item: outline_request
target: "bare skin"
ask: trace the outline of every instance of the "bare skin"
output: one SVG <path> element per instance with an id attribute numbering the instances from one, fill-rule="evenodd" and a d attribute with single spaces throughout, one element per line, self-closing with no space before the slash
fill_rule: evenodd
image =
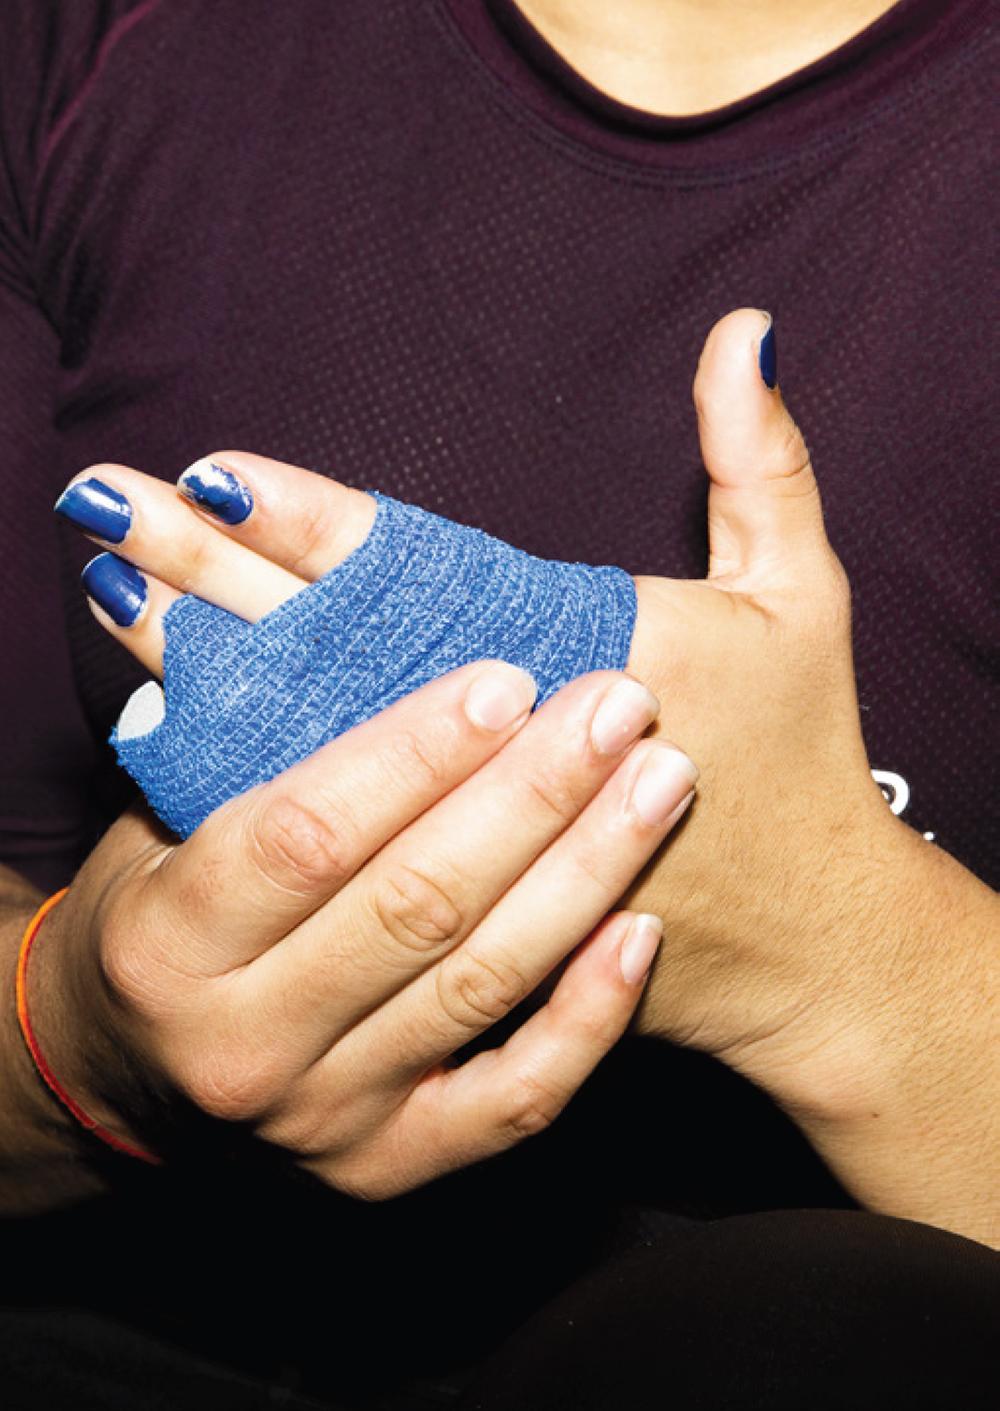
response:
<path id="1" fill-rule="evenodd" d="M 663 917 L 669 940 L 656 964 L 639 1018 L 643 1031 L 707 1051 L 744 1073 L 786 1107 L 850 1190 L 872 1209 L 940 1225 L 988 1243 L 999 1242 L 997 1191 L 1000 1187 L 998 1017 L 1000 905 L 987 886 L 893 817 L 868 772 L 852 675 L 848 583 L 827 539 L 809 452 L 778 391 L 766 388 L 757 368 L 757 345 L 765 324 L 759 311 L 744 308 L 719 321 L 707 340 L 693 388 L 709 488 L 710 573 L 703 582 L 637 579 L 639 614 L 628 668 L 668 703 L 663 726 L 704 764 L 698 800 L 677 836 L 626 895 L 629 906 Z M 148 606 L 134 626 L 120 629 L 96 606 L 100 622 L 157 674 L 162 660 L 164 611 L 186 589 L 253 620 L 341 560 L 364 539 L 373 518 L 371 498 L 303 470 L 235 451 L 212 456 L 252 488 L 254 512 L 237 527 L 222 525 L 133 468 L 103 464 L 83 472 L 117 488 L 133 505 L 132 527 L 115 552 L 142 567 L 149 580 Z"/>
<path id="2" fill-rule="evenodd" d="M 143 810 L 130 810 L 112 826 L 44 924 L 30 962 L 27 991 L 33 1027 L 50 1066 L 83 1109 L 118 1138 L 167 1154 L 186 1147 L 191 1110 L 262 1138 L 296 1164 L 343 1192 L 370 1199 L 388 1197 L 514 1144 L 551 1122 L 632 1018 L 662 928 L 657 919 L 607 914 L 690 801 L 696 772 L 678 751 L 639 737 L 658 709 L 651 693 L 619 673 L 598 672 L 572 682 L 528 718 L 535 691 L 527 675 L 503 663 L 478 662 L 447 674 L 319 750 L 274 780 L 231 800 L 179 845 Z M 5 1004 L 0 1035 L 0 1211 L 38 1210 L 96 1189 L 80 1129 L 42 1087 L 18 1034 L 12 999 L 17 938 L 39 900 L 13 873 L 0 877 Z M 569 957 L 551 995 L 504 1044 L 456 1067 L 448 1059 L 533 991 Z"/>
<path id="3" fill-rule="evenodd" d="M 560 55 L 594 86 L 622 103 L 654 114 L 684 116 L 723 107 L 776 82 L 839 47 L 892 8 L 892 0 L 620 0 L 614 5 L 603 0 L 517 0 L 518 7 Z"/>
<path id="4" fill-rule="evenodd" d="M 709 399 L 701 399 L 702 439 L 713 484 L 713 584 L 639 583 L 643 610 L 632 670 L 676 695 L 699 680 L 682 717 L 685 744 L 705 743 L 706 806 L 695 810 L 675 852 L 676 870 L 650 869 L 635 896 L 669 919 L 671 945 L 657 968 L 642 1020 L 645 1029 L 706 1048 L 770 1087 L 865 1203 L 997 1243 L 996 1013 L 996 900 L 971 874 L 910 835 L 881 808 L 859 745 L 849 650 L 847 589 L 822 533 L 814 482 L 801 443 L 788 433 L 768 490 L 728 479 Z M 627 0 L 612 8 L 593 0 L 522 0 L 522 10 L 584 76 L 620 101 L 655 112 L 685 114 L 716 108 L 776 81 L 843 43 L 891 7 L 874 3 Z M 168 1050 L 192 1056 L 165 1020 L 205 1015 L 199 1000 L 146 992 L 136 1006 L 135 983 L 156 979 L 156 957 L 144 953 L 136 929 L 158 873 L 155 924 L 194 944 L 182 848 L 169 853 L 155 827 L 131 817 L 114 826 L 90 860 L 40 954 L 38 996 L 56 1067 L 85 1099 L 92 1074 L 82 1063 L 74 999 L 97 977 L 111 1072 L 117 1043 L 130 1043 L 171 1078 Z M 389 1168 L 369 1132 L 342 1127 L 320 1161 L 333 1181 L 351 1165 L 348 1186 L 381 1194 L 428 1178 L 435 1170 L 483 1155 L 551 1115 L 624 1026 L 639 996 L 613 969 L 623 935 L 605 932 L 606 960 L 561 1008 L 561 1041 L 553 1058 L 556 1101 L 540 1114 L 516 1061 L 509 1062 L 485 1119 L 474 1100 L 443 1154 L 436 1121 L 424 1125 L 426 1141 L 395 1151 Z M 9 1097 L 0 1124 L 5 1209 L 40 1208 L 94 1188 L 94 1178 L 31 1071 L 8 1010 L 0 1032 L 0 1063 Z M 305 582 L 302 526 L 268 513 L 267 465 L 254 485 L 266 514 L 244 529 L 242 539 L 293 581 Z M 805 761 L 823 763 L 823 737 L 843 747 L 825 752 L 824 796 L 843 802 L 808 827 L 782 784 L 784 761 L 768 763 L 767 748 L 792 745 Z M 746 559 L 754 513 L 770 498 L 801 504 L 808 534 L 790 558 L 775 540 Z M 203 587 L 179 564 L 138 554 L 135 561 L 163 575 L 152 587 L 148 628 L 176 591 L 194 588 L 239 612 L 228 573 Z M 725 694 L 726 679 L 682 669 L 727 621 L 728 640 L 755 687 Z M 272 1072 L 255 1095 L 239 1044 L 226 1050 L 229 1097 L 273 1107 L 303 1084 Z M 0 934 L 10 972 L 19 932 L 37 899 L 10 873 L 0 875 Z M 217 1076 L 208 1068 L 183 1075 L 187 1093 L 218 1110 Z M 115 1091 L 92 1092 L 98 1116 L 130 1133 Z M 402 832 L 426 803 L 415 783 L 395 822 Z M 375 1092 L 399 1091 L 399 1052 L 385 1072 L 373 1074 Z M 836 853 L 857 863 L 847 895 L 829 861 Z M 314 878 L 303 912 L 327 903 L 332 884 Z M 651 838 L 636 835 L 623 871 L 638 870 Z M 155 631 L 128 644 L 144 659 L 156 650 Z M 801 959 L 814 979 L 789 1004 Z M 303 526 L 321 527 L 323 516 L 305 495 Z M 756 622 L 756 653 L 740 643 L 740 626 Z M 538 729 L 524 769 L 547 754 Z M 662 644 L 655 624 L 665 609 L 674 613 Z M 899 903 L 892 928 L 885 926 L 885 895 Z M 749 743 L 732 769 L 728 752 L 736 738 Z M 445 1093 L 434 1066 L 423 1092 Z M 290 523 L 292 553 L 272 537 Z M 756 691 L 763 712 L 751 721 L 745 707 Z M 131 494 L 140 472 L 117 468 Z M 201 937 L 213 935 L 215 916 L 205 914 Z M 58 961 L 68 953 L 75 993 Z M 680 622 L 691 654 L 675 648 Z M 234 459 L 252 479 L 254 458 Z M 782 444 L 778 407 L 771 427 Z M 344 524 L 343 500 L 330 522 Z"/>

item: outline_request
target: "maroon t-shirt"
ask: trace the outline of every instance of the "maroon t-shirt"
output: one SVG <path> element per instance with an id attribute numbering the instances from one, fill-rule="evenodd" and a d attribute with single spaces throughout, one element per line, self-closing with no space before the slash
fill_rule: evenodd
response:
<path id="1" fill-rule="evenodd" d="M 808 439 L 823 491 L 829 533 L 854 585 L 858 685 L 869 756 L 907 820 L 986 879 L 997 882 L 1000 820 L 996 711 L 995 313 L 989 297 L 996 268 L 996 46 L 988 0 L 902 0 L 845 46 L 758 94 L 695 118 L 653 118 L 603 97 L 562 62 L 508 0 L 0 0 L 0 375 L 4 669 L 0 678 L 0 856 L 51 887 L 65 880 L 128 795 L 103 740 L 140 670 L 90 619 L 76 575 L 94 549 L 50 514 L 68 477 L 97 459 L 123 460 L 170 480 L 200 454 L 231 445 L 296 462 L 476 525 L 538 554 L 620 564 L 633 572 L 701 576 L 706 565 L 705 493 L 689 387 L 710 325 L 733 306 L 754 305 L 775 313 L 782 392 Z M 725 1143 L 742 1119 L 702 1096 L 668 1160 L 681 1205 L 728 1181 L 719 1203 L 794 1201 L 774 1153 Z M 750 1092 L 677 1055 L 669 1100 L 656 1088 L 657 1116 L 677 1131 L 693 1071 L 746 1110 Z M 611 1138 L 626 1143 L 626 1104 L 617 1090 Z"/>

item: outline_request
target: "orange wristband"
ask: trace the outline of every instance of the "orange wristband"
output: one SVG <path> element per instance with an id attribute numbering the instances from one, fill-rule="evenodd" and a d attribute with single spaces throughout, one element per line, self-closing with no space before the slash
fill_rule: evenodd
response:
<path id="1" fill-rule="evenodd" d="M 81 1125 L 106 1144 L 118 1151 L 154 1165 L 162 1164 L 159 1157 L 120 1138 L 102 1126 L 79 1106 L 60 1084 L 43 1056 L 30 1022 L 27 1005 L 27 980 L 28 960 L 32 945 L 46 916 L 66 894 L 69 888 L 63 888 L 45 901 L 29 922 L 21 942 L 18 958 L 16 980 L 16 999 L 19 1024 L 29 1052 L 41 1077 L 57 1098 Z"/>

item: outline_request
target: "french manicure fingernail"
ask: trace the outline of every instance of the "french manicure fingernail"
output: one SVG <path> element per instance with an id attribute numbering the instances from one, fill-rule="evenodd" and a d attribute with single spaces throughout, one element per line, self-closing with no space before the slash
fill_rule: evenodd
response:
<path id="1" fill-rule="evenodd" d="M 178 481 L 177 488 L 183 497 L 227 525 L 240 525 L 249 517 L 254 505 L 252 491 L 227 468 L 205 458 L 195 462 L 183 472 Z"/>
<path id="2" fill-rule="evenodd" d="M 641 984 L 648 974 L 662 939 L 663 925 L 661 918 L 651 914 L 641 914 L 634 917 L 621 946 L 619 960 L 621 973 L 627 984 L 635 986 Z"/>
<path id="3" fill-rule="evenodd" d="M 132 508 L 126 497 L 100 480 L 92 477 L 72 484 L 61 494 L 54 507 L 55 511 L 74 525 L 109 543 L 121 543 L 130 529 L 132 521 Z"/>
<path id="4" fill-rule="evenodd" d="M 132 627 L 141 615 L 147 600 L 147 584 L 143 575 L 131 564 L 109 551 L 91 560 L 82 571 L 81 580 L 87 593 L 112 619 L 119 627 Z"/>
<path id="5" fill-rule="evenodd" d="M 691 760 L 682 752 L 673 747 L 654 745 L 649 748 L 632 787 L 631 800 L 632 807 L 641 820 L 651 827 L 659 827 L 666 823 L 680 806 L 688 802 L 698 777 L 698 770 Z"/>
<path id="6" fill-rule="evenodd" d="M 537 684 L 527 672 L 507 664 L 498 664 L 479 676 L 470 687 L 465 700 L 466 715 L 475 725 L 493 731 L 505 729 L 531 710 L 537 695 Z"/>
<path id="7" fill-rule="evenodd" d="M 626 680 L 615 684 L 602 699 L 595 713 L 591 727 L 591 741 L 597 753 L 607 756 L 619 754 L 648 727 L 658 714 L 659 703 L 655 696 L 638 681 Z"/>
<path id="8" fill-rule="evenodd" d="M 760 373 L 765 384 L 770 390 L 776 386 L 777 379 L 776 362 L 776 350 L 774 324 L 772 315 L 762 310 L 762 314 L 768 319 L 768 326 L 760 340 L 758 358 Z"/>

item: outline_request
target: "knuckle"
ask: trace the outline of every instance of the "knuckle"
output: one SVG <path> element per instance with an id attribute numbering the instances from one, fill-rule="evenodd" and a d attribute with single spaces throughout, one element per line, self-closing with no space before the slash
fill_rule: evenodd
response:
<path id="1" fill-rule="evenodd" d="M 635 843 L 631 834 L 620 826 L 627 815 L 619 814 L 599 838 L 589 837 L 576 843 L 567 861 L 580 884 L 581 893 L 585 895 L 595 892 L 608 899 L 609 906 L 620 895 L 623 884 L 623 864 L 626 858 L 634 858 L 636 869 L 641 859 L 635 857 Z"/>
<path id="2" fill-rule="evenodd" d="M 264 1137 L 271 1143 L 301 1159 L 316 1161 L 329 1155 L 333 1141 L 332 1129 L 336 1119 L 334 1114 L 328 1111 L 320 1112 L 312 1107 L 306 1109 L 301 1108 L 284 1113 L 268 1122 L 261 1130 Z"/>
<path id="3" fill-rule="evenodd" d="M 562 775 L 554 769 L 547 769 L 535 775 L 529 776 L 525 782 L 533 805 L 555 823 L 563 826 L 573 819 L 580 810 L 583 801 L 579 796 L 570 778 Z"/>
<path id="4" fill-rule="evenodd" d="M 454 943 L 464 933 L 463 911 L 454 898 L 454 887 L 451 882 L 439 881 L 420 868 L 407 864 L 401 864 L 387 877 L 372 901 L 377 923 L 395 942 L 407 950 L 423 953 Z"/>
<path id="5" fill-rule="evenodd" d="M 220 848 L 210 851 L 206 849 L 196 870 L 178 866 L 174 850 L 165 854 L 156 866 L 153 882 L 161 902 L 169 901 L 171 908 L 184 918 L 199 918 L 204 916 L 217 899 L 225 874 L 228 857 Z"/>
<path id="6" fill-rule="evenodd" d="M 123 905 L 111 907 L 103 922 L 98 950 L 100 973 L 105 989 L 122 1008 L 146 1019 L 158 1018 L 177 1007 L 182 998 L 180 991 L 188 988 L 177 970 L 162 964 L 159 957 L 164 950 L 164 928 L 150 928 L 149 916 L 138 906 L 127 907 Z"/>
<path id="7" fill-rule="evenodd" d="M 255 1121 L 272 1105 L 279 1094 L 281 1083 L 270 1059 L 253 1056 L 247 1046 L 218 1045 L 188 1053 L 181 1059 L 175 1081 L 183 1095 L 205 1114 L 218 1120 L 235 1123 Z"/>
<path id="8" fill-rule="evenodd" d="M 326 502 L 318 498 L 306 500 L 296 517 L 295 532 L 296 545 L 291 560 L 287 565 L 292 572 L 297 572 L 301 569 L 308 569 L 316 552 L 331 541 L 333 534 Z"/>
<path id="9" fill-rule="evenodd" d="M 142 1012 L 151 1007 L 151 979 L 148 963 L 144 954 L 136 945 L 134 937 L 126 937 L 115 931 L 105 931 L 101 943 L 99 954 L 102 978 L 106 989 L 125 1007 Z"/>
<path id="10" fill-rule="evenodd" d="M 249 823 L 249 844 L 253 862 L 257 869 L 271 884 L 295 895 L 309 895 L 337 888 L 353 874 L 352 858 L 356 856 L 353 827 L 337 805 L 324 806 L 322 813 L 287 795 L 280 795 L 266 803 L 252 814 Z"/>
<path id="11" fill-rule="evenodd" d="M 593 997 L 585 1005 L 557 991 L 549 1003 L 553 1016 L 573 1038 L 573 1042 L 593 1054 L 606 1054 L 622 1035 L 623 1022 L 619 1013 Z"/>
<path id="12" fill-rule="evenodd" d="M 496 957 L 487 958 L 468 949 L 455 953 L 450 964 L 440 966 L 437 973 L 438 1000 L 448 1019 L 454 1024 L 474 1032 L 505 1017 L 530 990 L 528 980 L 515 966 Z"/>
<path id="13" fill-rule="evenodd" d="M 516 1142 L 537 1135 L 549 1128 L 560 1114 L 566 1104 L 566 1097 L 538 1079 L 536 1075 L 522 1074 L 516 1082 L 504 1119 L 504 1128 Z"/>
<path id="14" fill-rule="evenodd" d="M 802 432 L 795 420 L 785 410 L 777 425 L 772 425 L 764 448 L 761 469 L 766 480 L 779 483 L 783 493 L 789 496 L 818 496 L 818 488 L 813 471 L 810 452 Z"/>
<path id="15" fill-rule="evenodd" d="M 362 1141 L 370 1124 L 365 1109 L 371 1095 L 368 1086 L 353 1068 L 332 1071 L 322 1065 L 304 1073 L 296 1071 L 291 1079 L 286 1070 L 274 1070 L 267 1076 L 271 1083 L 271 1100 L 259 1130 L 267 1140 L 304 1161 L 331 1160 L 355 1149 Z"/>
<path id="16" fill-rule="evenodd" d="M 249 1090 L 236 1075 L 223 1075 L 214 1073 L 195 1073 L 179 1082 L 178 1086 L 188 1100 L 204 1114 L 219 1121 L 238 1123 L 252 1120 L 258 1113 L 258 1104 Z"/>
<path id="17" fill-rule="evenodd" d="M 407 784 L 435 791 L 439 791 L 450 782 L 446 758 L 432 748 L 431 742 L 414 729 L 400 729 L 392 738 L 389 765 L 394 777 L 402 777 Z"/>
<path id="18" fill-rule="evenodd" d="M 396 1177 L 391 1173 L 369 1163 L 367 1159 L 348 1163 L 336 1162 L 315 1172 L 342 1195 L 360 1202 L 375 1204 L 383 1203 L 405 1192 L 413 1183 Z"/>
<path id="19" fill-rule="evenodd" d="M 185 536 L 182 553 L 177 556 L 172 575 L 174 586 L 182 592 L 196 592 L 199 587 L 203 587 L 208 577 L 214 555 L 215 544 L 208 534 L 193 532 Z"/>
<path id="20" fill-rule="evenodd" d="M 341 1193 L 366 1202 L 382 1202 L 414 1189 L 455 1164 L 450 1158 L 450 1143 L 443 1132 L 421 1126 L 416 1131 L 398 1120 L 398 1115 L 386 1123 L 380 1124 L 342 1147 L 323 1163 L 325 1169 L 321 1174 Z"/>

